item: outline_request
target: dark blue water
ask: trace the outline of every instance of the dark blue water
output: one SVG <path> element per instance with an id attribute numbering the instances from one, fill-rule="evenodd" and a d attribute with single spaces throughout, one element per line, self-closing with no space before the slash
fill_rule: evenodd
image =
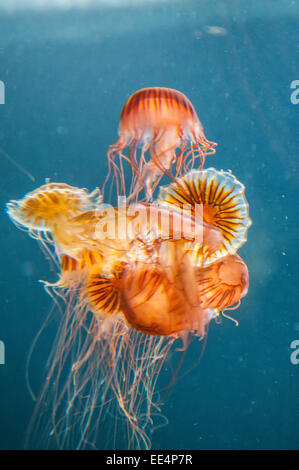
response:
<path id="1" fill-rule="evenodd" d="M 137 89 L 149 86 L 164 86 L 178 89 L 185 93 L 193 103 L 203 124 L 207 138 L 218 143 L 217 153 L 205 165 L 230 170 L 245 184 L 252 222 L 247 243 L 240 251 L 250 270 L 250 290 L 236 314 L 239 326 L 225 319 L 219 324 L 211 323 L 205 352 L 199 365 L 173 386 L 163 409 L 170 423 L 152 434 L 153 449 L 294 449 L 299 447 L 299 366 L 290 362 L 290 343 L 299 338 L 298 287 L 298 128 L 299 106 L 290 102 L 290 83 L 299 78 L 298 62 L 299 44 L 298 28 L 299 4 L 294 1 L 240 1 L 184 0 L 176 2 L 146 2 L 133 6 L 100 7 L 96 9 L 0 12 L 0 78 L 5 84 L 5 104 L 0 106 L 0 148 L 35 177 L 34 182 L 5 156 L 0 154 L 1 202 L 1 290 L 0 339 L 5 345 L 5 365 L 0 365 L 0 449 L 23 448 L 26 429 L 34 404 L 26 387 L 26 361 L 30 347 L 51 306 L 51 300 L 44 291 L 38 279 L 54 280 L 56 275 L 34 241 L 13 226 L 3 210 L 7 200 L 19 198 L 44 182 L 45 178 L 91 189 L 102 184 L 106 170 L 107 146 L 116 140 L 120 110 L 128 97 Z M 30 373 L 33 390 L 38 390 L 51 340 L 44 336 L 31 362 Z M 189 349 L 185 361 L 185 370 L 192 366 L 198 357 L 201 346 L 196 339 Z"/>

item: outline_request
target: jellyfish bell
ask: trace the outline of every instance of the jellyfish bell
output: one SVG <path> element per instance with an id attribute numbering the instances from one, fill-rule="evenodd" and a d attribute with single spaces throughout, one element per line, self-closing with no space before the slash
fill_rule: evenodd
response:
<path id="1" fill-rule="evenodd" d="M 198 289 L 202 309 L 210 308 L 221 311 L 238 303 L 247 294 L 249 285 L 249 276 L 247 267 L 245 263 L 239 255 L 229 255 L 206 267 L 197 269 L 196 273 Z"/>
<path id="2" fill-rule="evenodd" d="M 7 213 L 14 223 L 22 228 L 27 229 L 32 236 L 41 237 L 44 232 L 46 238 L 48 233 L 55 235 L 56 241 L 60 240 L 63 246 L 66 238 L 70 235 L 71 229 L 68 224 L 69 220 L 78 214 L 94 207 L 101 199 L 99 188 L 90 193 L 85 189 L 77 188 L 64 183 L 47 183 L 24 196 L 22 199 L 10 201 L 7 205 Z"/>
<path id="3" fill-rule="evenodd" d="M 174 162 L 179 174 L 185 169 L 187 160 L 191 158 L 189 164 L 193 167 L 195 159 L 199 158 L 202 168 L 206 155 L 215 153 L 216 144 L 207 140 L 204 134 L 201 123 L 191 102 L 184 94 L 174 89 L 159 87 L 140 89 L 132 95 L 125 104 L 121 113 L 119 128 L 119 139 L 109 147 L 108 154 L 109 171 L 113 172 L 118 193 L 126 194 L 125 178 L 123 166 L 123 161 L 128 161 L 132 174 L 130 193 L 130 198 L 138 197 L 139 192 L 144 189 L 147 200 L 151 199 L 155 188 L 163 174 L 171 175 L 171 167 Z M 129 150 L 127 157 L 122 153 L 127 146 Z M 139 146 L 141 147 L 140 156 L 137 151 Z M 149 161 L 145 160 L 148 153 Z M 117 156 L 120 160 L 117 166 Z"/>
<path id="4" fill-rule="evenodd" d="M 138 331 L 147 334 L 161 336 L 170 336 L 177 337 L 178 334 L 187 330 L 191 331 L 195 331 L 200 335 L 204 334 L 204 320 L 201 309 L 199 305 L 191 305 L 183 291 L 178 288 L 179 280 L 174 283 L 170 281 L 166 273 L 160 267 L 141 263 L 126 268 L 122 282 L 121 297 L 121 303 L 124 315 L 129 324 Z"/>
<path id="5" fill-rule="evenodd" d="M 222 240 L 220 246 L 215 250 L 209 249 L 210 242 L 207 242 L 208 250 L 201 263 L 206 266 L 229 254 L 234 254 L 247 241 L 247 231 L 251 224 L 249 216 L 249 207 L 244 194 L 245 188 L 230 172 L 218 171 L 214 168 L 210 168 L 205 170 L 193 170 L 165 187 L 161 187 L 158 199 L 158 204 L 184 208 L 184 204 L 191 206 L 191 212 L 194 212 L 197 206 L 201 206 L 202 217 L 204 222 L 220 231 Z"/>
<path id="6" fill-rule="evenodd" d="M 101 268 L 101 265 L 95 265 L 89 274 L 86 284 L 82 293 L 87 299 L 91 308 L 95 315 L 114 315 L 121 312 L 120 303 L 121 294 L 122 276 L 125 264 L 126 263 L 115 263 L 109 275 L 105 274 Z"/>
<path id="7" fill-rule="evenodd" d="M 201 307 L 195 268 L 191 258 L 186 251 L 185 245 L 179 240 L 164 240 L 159 243 L 158 255 L 154 263 L 136 261 L 135 263 L 127 263 L 123 271 L 121 287 L 121 299 L 120 304 L 124 315 L 128 323 L 134 328 L 143 333 L 153 335 L 177 337 L 184 337 L 186 332 L 192 332 L 202 338 L 205 334 L 206 325 L 215 315 L 215 311 L 212 315 L 212 308 L 208 311 Z"/>

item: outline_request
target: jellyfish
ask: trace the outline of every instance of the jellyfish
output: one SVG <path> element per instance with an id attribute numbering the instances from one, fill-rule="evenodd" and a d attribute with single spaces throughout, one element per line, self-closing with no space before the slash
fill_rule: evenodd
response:
<path id="1" fill-rule="evenodd" d="M 53 255 L 59 272 L 56 282 L 44 282 L 47 292 L 51 294 L 60 313 L 57 331 L 48 363 L 45 383 L 37 397 L 36 407 L 30 423 L 27 438 L 27 447 L 74 448 L 105 448 L 150 449 L 152 430 L 166 423 L 156 387 L 161 370 L 176 341 L 180 341 L 186 350 L 190 334 L 201 339 L 205 337 L 209 323 L 246 295 L 248 287 L 248 269 L 236 252 L 245 241 L 250 221 L 243 186 L 231 174 L 209 170 L 192 170 L 161 189 L 159 198 L 152 203 L 139 201 L 117 207 L 102 204 L 102 196 L 97 189 L 93 193 L 61 183 L 47 183 L 19 200 L 7 203 L 8 214 L 13 222 L 43 243 Z M 196 204 L 202 204 L 202 211 L 196 211 Z"/>
<path id="2" fill-rule="evenodd" d="M 182 208 L 185 206 L 190 207 L 191 213 L 195 213 L 196 207 L 200 206 L 203 221 L 221 232 L 221 243 L 217 250 L 209 251 L 204 257 L 202 251 L 198 262 L 206 266 L 230 254 L 235 254 L 240 247 L 246 242 L 248 229 L 251 225 L 251 220 L 249 216 L 249 207 L 244 193 L 245 189 L 244 185 L 238 181 L 232 173 L 223 170 L 219 171 L 213 168 L 202 170 L 193 170 L 188 173 L 167 186 L 161 187 L 157 201 L 161 205 Z"/>
<path id="3" fill-rule="evenodd" d="M 64 224 L 70 218 L 79 213 L 86 211 L 93 206 L 93 198 L 100 195 L 98 189 L 91 194 L 88 193 L 86 189 L 80 189 L 64 183 L 48 183 L 25 195 L 20 201 L 14 200 L 10 201 L 7 205 L 7 213 L 15 223 L 32 230 L 49 231 L 59 224 Z"/>
<path id="4" fill-rule="evenodd" d="M 169 185 L 161 188 L 158 198 L 158 202 L 163 205 L 183 208 L 186 204 L 191 206 L 191 214 L 195 212 L 196 205 L 201 205 L 203 221 L 218 229 L 221 234 L 221 242 L 216 250 L 208 251 L 209 247 L 201 251 L 195 252 L 196 258 L 196 274 L 200 304 L 203 309 L 215 309 L 223 313 L 226 309 L 237 308 L 240 304 L 241 299 L 247 294 L 249 282 L 248 268 L 236 251 L 247 241 L 247 231 L 251 224 L 251 220 L 249 216 L 249 207 L 244 193 L 245 189 L 244 185 L 237 180 L 231 172 L 219 171 L 213 168 L 203 170 L 193 170 Z"/>
<path id="5" fill-rule="evenodd" d="M 200 168 L 203 167 L 206 155 L 215 153 L 216 144 L 207 140 L 204 134 L 201 123 L 191 102 L 184 94 L 176 90 L 162 87 L 153 87 L 139 90 L 132 95 L 125 104 L 121 113 L 119 128 L 119 139 L 109 147 L 108 156 L 109 171 L 106 181 L 108 180 L 111 170 L 114 177 L 118 194 L 126 195 L 126 188 L 123 162 L 128 161 L 132 175 L 129 199 L 137 198 L 140 191 L 144 189 L 147 201 L 151 199 L 154 191 L 162 175 L 166 174 L 171 177 L 171 164 L 176 163 L 176 172 L 180 175 L 187 167 L 192 168 L 196 159 L 200 159 Z M 128 148 L 128 155 L 123 154 L 124 148 Z M 137 147 L 141 147 L 140 154 Z"/>
<path id="6" fill-rule="evenodd" d="M 126 266 L 122 279 L 121 302 L 123 313 L 128 323 L 137 330 L 145 334 L 160 336 L 166 336 L 176 338 L 180 337 L 184 344 L 187 335 L 191 332 L 200 337 L 204 337 L 206 325 L 211 319 L 210 313 L 212 309 L 204 310 L 200 305 L 195 274 L 191 261 L 185 254 L 177 256 L 177 243 L 168 243 L 165 249 L 171 253 L 175 248 L 176 256 L 171 255 L 172 264 L 164 264 L 161 259 L 156 264 L 140 263 Z"/>
<path id="7" fill-rule="evenodd" d="M 73 217 L 96 207 L 101 202 L 102 197 L 98 188 L 90 193 L 85 189 L 78 188 L 64 183 L 56 183 L 48 183 L 25 195 L 22 199 L 10 201 L 7 205 L 7 214 L 16 225 L 20 228 L 28 231 L 30 236 L 39 240 L 46 249 L 47 244 L 52 244 L 52 238 L 55 237 L 56 243 L 56 253 L 59 251 L 62 256 L 64 251 L 62 247 L 67 246 L 69 256 L 75 255 L 78 249 L 77 241 L 81 233 L 75 232 L 74 227 L 70 225 L 70 221 Z"/>
<path id="8" fill-rule="evenodd" d="M 223 311 L 235 304 L 239 306 L 241 299 L 248 293 L 249 280 L 248 269 L 245 263 L 239 255 L 229 255 L 210 265 L 204 268 L 199 268 L 196 273 L 199 296 L 202 308 L 212 308 Z"/>
<path id="9" fill-rule="evenodd" d="M 20 200 L 8 203 L 8 214 L 17 224 L 31 232 L 42 233 L 35 237 L 41 239 L 44 232 L 48 233 L 46 240 L 54 250 L 60 267 L 58 281 L 44 284 L 57 303 L 61 298 L 66 306 L 60 317 L 60 322 L 53 348 L 46 382 L 37 399 L 37 405 L 29 429 L 27 446 L 35 446 L 41 441 L 43 446 L 66 448 L 92 448 L 100 435 L 108 436 L 110 432 L 98 431 L 99 423 L 107 430 L 105 417 L 111 415 L 113 424 L 130 430 L 125 434 L 120 431 L 119 436 L 127 436 L 126 448 L 150 448 L 149 431 L 155 422 L 165 422 L 153 386 L 174 341 L 179 337 L 184 341 L 187 332 L 192 331 L 202 337 L 206 325 L 217 313 L 215 309 L 201 309 L 197 297 L 197 282 L 191 261 L 185 254 L 185 243 L 189 243 L 189 237 L 194 235 L 192 231 L 174 238 L 182 224 L 181 217 L 191 219 L 194 226 L 203 224 L 178 209 L 146 204 L 135 204 L 130 213 L 127 208 L 117 208 L 113 214 L 118 224 L 122 225 L 122 219 L 127 219 L 127 230 L 124 238 L 116 231 L 116 240 L 104 240 L 99 236 L 104 216 L 88 193 L 73 189 L 63 194 L 69 204 L 62 204 L 56 193 L 58 187 L 54 182 L 51 188 L 43 186 Z M 219 237 L 218 230 L 204 224 L 204 232 L 210 232 L 210 238 Z M 74 194 L 84 195 L 85 204 L 73 204 Z M 51 403 L 50 419 L 44 410 L 43 403 Z M 172 223 L 169 233 L 165 223 L 167 212 Z M 136 217 L 137 208 L 146 219 Z M 161 315 L 162 300 L 165 308 Z"/>

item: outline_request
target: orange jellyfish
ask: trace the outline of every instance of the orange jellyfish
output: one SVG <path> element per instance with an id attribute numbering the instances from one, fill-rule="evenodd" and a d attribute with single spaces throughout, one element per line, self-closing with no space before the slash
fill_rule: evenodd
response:
<path id="1" fill-rule="evenodd" d="M 239 255 L 235 254 L 236 255 L 229 255 L 205 268 L 198 269 L 197 274 L 197 281 L 200 300 L 202 308 L 213 308 L 222 311 L 235 304 L 239 305 L 240 301 L 248 292 L 249 280 L 248 270 L 246 265 Z"/>
<path id="2" fill-rule="evenodd" d="M 247 231 L 251 224 L 249 216 L 249 207 L 244 194 L 245 188 L 230 172 L 218 171 L 213 168 L 203 170 L 193 170 L 169 185 L 161 188 L 158 199 L 159 203 L 163 205 L 181 208 L 188 204 L 191 208 L 191 213 L 195 212 L 195 206 L 200 204 L 203 221 L 218 229 L 222 235 L 221 243 L 216 250 L 195 252 L 196 256 L 196 274 L 200 304 L 203 309 L 215 309 L 222 312 L 227 309 L 231 309 L 234 304 L 238 307 L 242 298 L 248 293 L 249 278 L 247 266 L 236 252 L 247 241 Z"/>
<path id="3" fill-rule="evenodd" d="M 126 195 L 125 177 L 123 164 L 124 160 L 129 163 L 132 175 L 130 191 L 130 198 L 137 197 L 140 191 L 144 189 L 147 200 L 151 199 L 155 188 L 163 174 L 171 175 L 171 166 L 175 162 L 177 174 L 181 174 L 187 167 L 193 167 L 196 158 L 200 158 L 200 167 L 202 168 L 206 155 L 215 153 L 216 144 L 207 140 L 204 134 L 201 123 L 191 102 L 184 94 L 176 90 L 162 87 L 153 87 L 139 90 L 128 99 L 121 113 L 119 128 L 119 139 L 109 147 L 108 154 L 109 171 L 107 180 L 111 171 L 115 179 L 118 194 Z M 128 146 L 128 156 L 124 155 L 123 151 Z M 139 155 L 137 147 L 142 147 Z M 147 152 L 150 157 L 147 161 Z"/>
<path id="4" fill-rule="evenodd" d="M 202 170 L 193 170 L 167 186 L 160 188 L 158 199 L 158 204 L 179 208 L 190 207 L 191 213 L 195 213 L 196 208 L 200 206 L 200 212 L 204 222 L 219 230 L 222 236 L 220 245 L 218 249 L 204 255 L 198 260 L 198 263 L 206 266 L 230 254 L 235 254 L 240 247 L 246 242 L 248 229 L 251 225 L 251 221 L 249 215 L 249 207 L 244 193 L 245 189 L 244 185 L 237 180 L 231 172 L 219 171 L 213 168 Z"/>
<path id="5" fill-rule="evenodd" d="M 160 261 L 154 264 L 140 263 L 126 266 L 122 280 L 120 303 L 124 316 L 131 326 L 142 333 L 159 336 L 166 336 L 175 338 L 179 337 L 185 342 L 186 335 L 192 332 L 198 336 L 204 337 L 206 324 L 210 321 L 212 308 L 204 309 L 200 305 L 194 269 L 187 256 L 176 259 L 176 264 L 164 264 Z M 166 249 L 171 251 L 177 243 L 169 243 Z"/>
<path id="6" fill-rule="evenodd" d="M 20 201 L 12 200 L 7 205 L 7 210 L 8 214 L 16 224 L 26 227 L 30 230 L 48 231 L 59 224 L 64 225 L 66 221 L 77 214 L 88 210 L 94 207 L 100 200 L 100 195 L 98 189 L 89 195 L 86 189 L 80 189 L 64 183 L 50 183 L 50 182 L 25 195 Z"/>
<path id="7" fill-rule="evenodd" d="M 46 381 L 39 395 L 28 433 L 27 447 L 74 448 L 151 448 L 150 434 L 153 427 L 166 423 L 155 390 L 159 374 L 175 340 L 180 337 L 185 348 L 190 332 L 202 339 L 205 335 L 209 322 L 246 295 L 248 284 L 248 272 L 245 264 L 235 252 L 245 241 L 250 221 L 243 186 L 231 175 L 211 169 L 191 172 L 162 189 L 158 200 L 154 203 L 139 203 L 117 208 L 110 207 L 103 210 L 101 197 L 97 191 L 92 193 L 60 183 L 50 183 L 7 205 L 8 214 L 15 223 L 42 242 L 53 255 L 59 270 L 57 282 L 44 284 L 60 309 L 59 324 L 48 364 Z M 201 202 L 203 209 L 199 214 L 194 206 Z M 186 211 L 183 200 L 191 206 L 191 214 Z M 200 231 L 201 237 L 195 237 L 196 229 Z M 61 308 L 60 300 L 65 303 L 65 309 Z"/>
<path id="8" fill-rule="evenodd" d="M 67 245 L 67 254 L 70 256 L 76 255 L 77 251 L 82 249 L 82 244 L 78 244 L 78 239 L 81 235 L 78 231 L 75 232 L 74 227 L 70 225 L 70 221 L 77 215 L 81 213 L 95 208 L 102 201 L 102 197 L 98 188 L 91 193 L 84 189 L 77 188 L 64 183 L 56 183 L 48 183 L 25 195 L 22 199 L 10 201 L 7 205 L 7 212 L 12 221 L 19 227 L 28 231 L 30 236 L 38 239 L 44 246 L 47 250 L 47 245 L 53 243 L 53 236 L 56 242 L 56 253 L 61 255 L 66 252 L 64 249 Z"/>

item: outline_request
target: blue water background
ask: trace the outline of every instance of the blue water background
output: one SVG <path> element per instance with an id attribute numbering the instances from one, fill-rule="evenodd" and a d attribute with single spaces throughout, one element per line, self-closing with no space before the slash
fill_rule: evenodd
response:
<path id="1" fill-rule="evenodd" d="M 55 280 L 56 275 L 35 242 L 11 223 L 4 211 L 5 202 L 16 199 L 44 183 L 45 178 L 91 189 L 102 184 L 106 170 L 107 146 L 116 140 L 119 115 L 125 100 L 137 89 L 149 86 L 164 86 L 178 89 L 185 93 L 193 103 L 203 124 L 207 138 L 219 144 L 215 156 L 207 158 L 206 165 L 231 171 L 245 186 L 253 223 L 247 243 L 240 251 L 250 270 L 250 290 L 235 316 L 240 322 L 238 327 L 228 319 L 210 326 L 205 354 L 199 365 L 173 387 L 162 409 L 170 423 L 152 434 L 152 448 L 160 449 L 294 449 L 299 447 L 299 367 L 290 362 L 290 343 L 299 338 L 298 285 L 298 128 L 299 106 L 291 103 L 291 82 L 299 78 L 298 62 L 299 44 L 298 29 L 299 3 L 290 1 L 245 1 L 184 0 L 125 6 L 101 6 L 95 9 L 0 12 L 0 79 L 5 83 L 6 103 L 0 106 L 0 148 L 35 176 L 35 183 L 0 153 L 1 209 L 0 339 L 5 343 L 6 365 L 0 365 L 0 449 L 23 448 L 26 428 L 34 406 L 25 382 L 26 361 L 31 344 L 52 304 L 38 279 Z M 38 390 L 51 341 L 45 335 L 32 360 L 30 371 L 33 389 Z M 185 370 L 197 361 L 201 346 L 196 339 L 189 348 L 185 361 Z"/>

